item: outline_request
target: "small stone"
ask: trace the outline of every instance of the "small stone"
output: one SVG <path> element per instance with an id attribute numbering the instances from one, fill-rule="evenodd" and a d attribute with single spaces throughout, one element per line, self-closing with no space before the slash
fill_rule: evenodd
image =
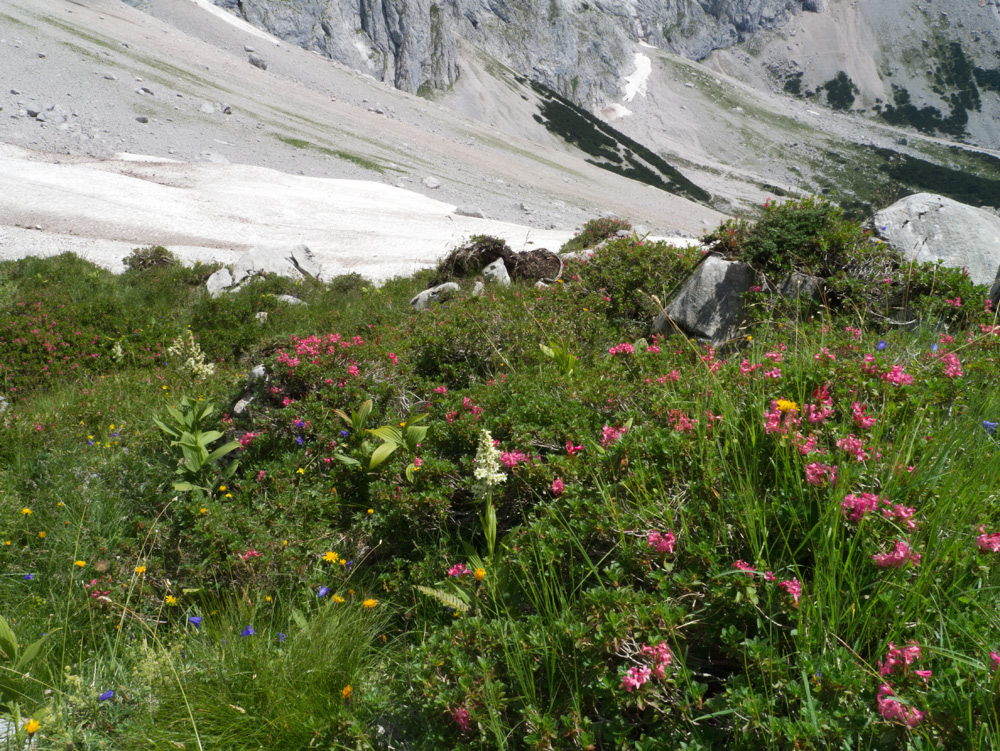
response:
<path id="1" fill-rule="evenodd" d="M 475 218 L 485 218 L 481 209 L 473 206 L 458 206 L 454 213 L 459 216 L 463 216 Z"/>
<path id="2" fill-rule="evenodd" d="M 255 52 L 255 48 L 251 46 L 247 45 L 244 45 L 244 51 L 248 53 L 253 53 Z"/>
<path id="3" fill-rule="evenodd" d="M 210 102 L 205 101 L 201 104 L 199 108 L 200 112 L 207 114 L 213 114 L 215 111 L 215 106 Z"/>
<path id="4" fill-rule="evenodd" d="M 117 80 L 117 77 L 112 73 L 107 73 L 103 76 L 105 80 L 113 81 Z"/>
<path id="5" fill-rule="evenodd" d="M 38 52 L 37 55 L 38 58 L 42 59 L 46 58 L 46 53 L 40 52 Z"/>
<path id="6" fill-rule="evenodd" d="M 432 176 L 427 176 L 422 180 L 422 184 L 429 189 L 435 189 L 440 188 L 441 182 L 436 178 Z"/>
<path id="7" fill-rule="evenodd" d="M 149 118 L 145 116 L 136 116 L 136 121 L 142 124 L 148 124 L 149 122 Z"/>
<path id="8" fill-rule="evenodd" d="M 20 90 L 13 88 L 9 90 L 11 94 L 17 96 L 23 94 Z"/>
<path id="9" fill-rule="evenodd" d="M 248 62 L 252 65 L 262 70 L 267 70 L 267 64 L 265 60 L 261 57 L 251 52 L 248 57 Z"/>

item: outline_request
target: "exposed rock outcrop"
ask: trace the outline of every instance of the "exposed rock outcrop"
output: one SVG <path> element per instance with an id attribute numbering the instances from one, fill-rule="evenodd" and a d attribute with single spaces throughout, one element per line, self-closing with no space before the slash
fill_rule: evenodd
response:
<path id="1" fill-rule="evenodd" d="M 708 255 L 699 266 L 693 275 L 667 307 L 655 320 L 653 326 L 655 333 L 668 334 L 674 333 L 674 324 L 686 334 L 718 345 L 732 337 L 742 318 L 744 307 L 744 296 L 754 282 L 755 274 L 750 266 L 741 262 L 727 261 L 716 255 Z"/>
<path id="2" fill-rule="evenodd" d="M 872 223 L 879 236 L 901 252 L 906 260 L 921 263 L 941 260 L 946 267 L 965 268 L 974 284 L 992 285 L 1000 270 L 1000 218 L 997 214 L 936 195 L 920 193 L 904 198 L 875 215 Z"/>
<path id="3" fill-rule="evenodd" d="M 572 0 L 536 0 L 529 2 L 503 0 L 213 0 L 217 4 L 281 38 L 313 50 L 409 92 L 450 87 L 459 77 L 458 48 L 463 39 L 499 61 L 580 103 L 593 104 L 618 93 L 624 68 L 632 63 L 632 47 L 638 40 L 698 60 L 715 50 L 748 39 L 757 29 L 781 27 L 795 10 L 822 10 L 822 0 L 735 0 L 726 3 L 701 0 L 594 0 L 588 4 Z"/>

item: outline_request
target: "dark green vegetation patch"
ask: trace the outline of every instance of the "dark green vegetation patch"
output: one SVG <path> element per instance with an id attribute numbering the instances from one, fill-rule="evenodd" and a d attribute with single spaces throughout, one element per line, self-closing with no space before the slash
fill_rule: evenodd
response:
<path id="1" fill-rule="evenodd" d="M 518 83 L 530 86 L 542 99 L 540 112 L 534 119 L 553 133 L 593 157 L 587 161 L 602 168 L 701 203 L 707 203 L 711 198 L 709 193 L 692 182 L 658 155 L 544 85 L 518 77 Z"/>

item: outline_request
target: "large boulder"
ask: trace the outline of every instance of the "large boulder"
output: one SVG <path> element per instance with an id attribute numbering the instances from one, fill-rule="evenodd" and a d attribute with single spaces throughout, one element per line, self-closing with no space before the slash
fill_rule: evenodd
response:
<path id="1" fill-rule="evenodd" d="M 990 285 L 994 283 L 1000 269 L 1000 217 L 989 211 L 970 206 L 938 195 L 920 193 L 906 197 L 875 215 L 873 222 L 877 234 L 902 253 L 906 260 L 920 263 L 942 261 L 945 266 L 953 268 L 965 268 L 974 284 Z"/>
<path id="2" fill-rule="evenodd" d="M 742 319 L 744 307 L 744 297 L 755 281 L 755 273 L 749 265 L 741 262 L 727 261 L 713 254 L 706 257 L 693 275 L 661 314 L 654 321 L 655 333 L 669 334 L 674 332 L 673 323 L 689 336 L 708 341 L 715 345 L 725 342 L 733 336 Z"/>

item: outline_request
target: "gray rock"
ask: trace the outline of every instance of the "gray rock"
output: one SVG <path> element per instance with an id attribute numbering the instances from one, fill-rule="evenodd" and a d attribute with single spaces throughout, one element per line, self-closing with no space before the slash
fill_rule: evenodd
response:
<path id="1" fill-rule="evenodd" d="M 237 415 L 242 415 L 253 401 L 255 397 L 250 396 L 248 397 L 242 398 L 233 406 L 233 413 Z"/>
<path id="2" fill-rule="evenodd" d="M 104 74 L 104 79 L 107 80 L 112 81 L 116 81 L 117 77 L 112 73 L 108 73 Z"/>
<path id="3" fill-rule="evenodd" d="M 39 107 L 35 106 L 30 106 L 25 108 L 25 112 L 29 118 L 36 118 L 42 111 Z"/>
<path id="4" fill-rule="evenodd" d="M 136 121 L 142 124 L 148 124 L 149 122 L 149 118 L 145 116 L 136 116 Z"/>
<path id="5" fill-rule="evenodd" d="M 243 48 L 246 53 L 253 53 L 255 52 L 255 48 L 251 46 L 247 45 L 244 45 L 244 48 Z"/>
<path id="6" fill-rule="evenodd" d="M 259 364 L 250 371 L 248 375 L 248 381 L 251 386 L 257 382 L 266 382 L 268 379 L 266 368 L 263 364 Z"/>
<path id="7" fill-rule="evenodd" d="M 424 310 L 432 303 L 446 299 L 449 295 L 460 291 L 460 286 L 456 283 L 452 282 L 448 282 L 423 291 L 410 300 L 410 305 L 417 311 Z"/>
<path id="8" fill-rule="evenodd" d="M 48 115 L 44 112 L 39 112 L 35 115 L 35 119 L 40 122 L 44 122 L 48 119 Z"/>
<path id="9" fill-rule="evenodd" d="M 503 259 L 498 259 L 482 268 L 482 272 L 484 279 L 488 282 L 507 286 L 511 284 L 511 279 Z"/>
<path id="10" fill-rule="evenodd" d="M 744 263 L 727 261 L 713 254 L 706 257 L 693 275 L 661 314 L 654 321 L 655 333 L 667 334 L 674 333 L 673 322 L 687 335 L 710 341 L 714 346 L 731 338 L 742 319 L 745 294 L 754 283 L 755 275 L 751 267 Z"/>
<path id="11" fill-rule="evenodd" d="M 525 203 L 520 203 L 519 208 L 525 213 L 529 214 L 534 213 L 534 208 L 529 205 Z"/>
<path id="12" fill-rule="evenodd" d="M 441 186 L 441 182 L 436 178 L 432 176 L 427 176 L 422 180 L 422 184 L 426 187 L 430 189 L 436 189 Z"/>
<path id="13" fill-rule="evenodd" d="M 10 94 L 17 96 L 21 95 L 22 93 L 21 91 L 15 88 L 11 88 L 10 90 Z"/>
<path id="14" fill-rule="evenodd" d="M 199 106 L 199 111 L 206 114 L 215 114 L 215 106 L 212 102 L 205 101 Z"/>
<path id="15" fill-rule="evenodd" d="M 485 293 L 485 288 L 484 283 L 480 280 L 476 280 L 473 287 L 472 294 L 474 296 L 479 296 Z"/>
<path id="16" fill-rule="evenodd" d="M 279 301 L 289 305 L 308 305 L 304 301 L 294 296 L 288 295 L 279 295 L 275 298 Z"/>
<path id="17" fill-rule="evenodd" d="M 155 96 L 152 90 L 147 87 L 143 86 L 137 91 L 140 93 L 145 94 L 151 96 Z"/>
<path id="18" fill-rule="evenodd" d="M 819 299 L 821 295 L 821 281 L 816 277 L 798 272 L 791 272 L 782 282 L 779 289 L 779 293 L 786 298 L 793 299 L 803 296 L 812 299 Z"/>
<path id="19" fill-rule="evenodd" d="M 456 208 L 454 213 L 459 216 L 463 216 L 477 218 L 485 218 L 484 214 L 481 209 L 473 206 L 460 206 Z"/>
<path id="20" fill-rule="evenodd" d="M 223 268 L 217 271 L 210 276 L 206 282 L 206 289 L 213 298 L 221 294 L 235 283 L 233 277 L 228 269 Z"/>
<path id="21" fill-rule="evenodd" d="M 970 279 L 976 284 L 986 285 L 994 282 L 1000 261 L 1000 217 L 988 211 L 963 204 L 944 197 L 925 193 L 920 193 L 906 197 L 875 215 L 872 221 L 877 234 L 902 253 L 906 260 L 921 263 L 941 260 L 946 267 L 967 269 Z"/>
<path id="22" fill-rule="evenodd" d="M 995 312 L 1000 306 L 1000 267 L 998 267 L 997 274 L 989 293 L 989 298 L 992 303 L 992 308 Z"/>
<path id="23" fill-rule="evenodd" d="M 0 413 L 4 413 L 9 409 L 9 405 L 6 399 L 3 395 L 0 395 Z"/>
<path id="24" fill-rule="evenodd" d="M 240 284 L 250 276 L 274 274 L 280 276 L 295 279 L 302 279 L 302 274 L 291 260 L 291 255 L 279 251 L 262 248 L 257 248 L 241 256 L 233 266 L 233 284 Z"/>
<path id="25" fill-rule="evenodd" d="M 262 70 L 267 70 L 267 64 L 265 60 L 258 55 L 254 53 L 250 53 L 248 56 L 248 62 L 252 65 Z"/>
<path id="26" fill-rule="evenodd" d="M 322 274 L 322 266 L 316 261 L 313 253 L 306 245 L 299 245 L 292 249 L 290 259 L 295 268 L 304 276 L 319 279 Z"/>

